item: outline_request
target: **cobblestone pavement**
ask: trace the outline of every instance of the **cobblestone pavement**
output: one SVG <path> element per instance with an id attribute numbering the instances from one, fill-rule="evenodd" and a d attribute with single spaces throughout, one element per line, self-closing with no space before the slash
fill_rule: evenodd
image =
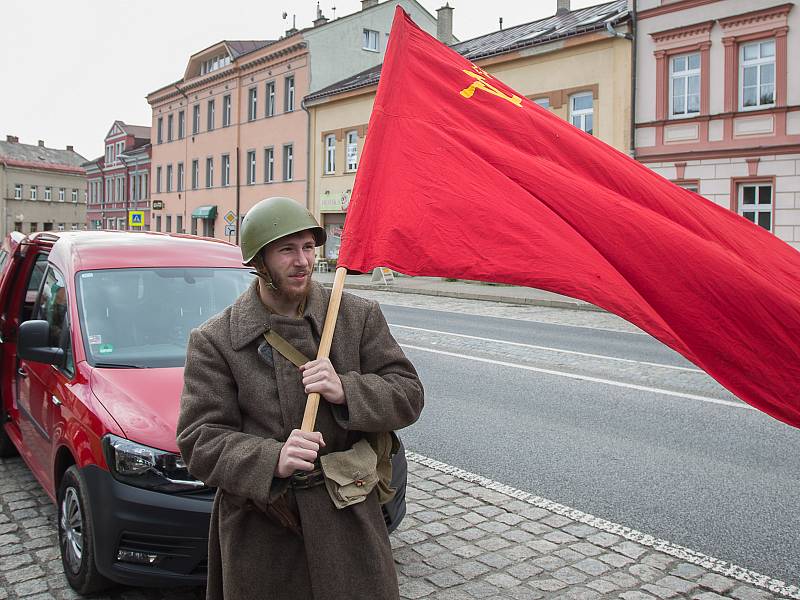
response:
<path id="1" fill-rule="evenodd" d="M 799 589 L 614 524 L 413 454 L 409 455 L 408 515 L 398 531 L 391 536 L 403 599 L 459 600 L 488 599 L 582 599 L 617 598 L 637 600 L 669 598 L 759 600 L 800 597 Z M 58 600 L 78 598 L 64 579 L 57 543 L 55 508 L 20 458 L 0 460 L 0 599 Z M 162 590 L 118 587 L 100 598 L 105 599 L 144 600 L 168 599 L 193 600 L 204 596 L 199 589 Z"/>

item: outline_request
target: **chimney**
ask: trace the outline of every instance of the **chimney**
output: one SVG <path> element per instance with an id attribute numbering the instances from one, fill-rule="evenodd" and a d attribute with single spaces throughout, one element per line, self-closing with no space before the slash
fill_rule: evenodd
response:
<path id="1" fill-rule="evenodd" d="M 556 15 L 562 15 L 570 12 L 571 10 L 570 4 L 570 0 L 557 0 L 557 8 Z"/>
<path id="2" fill-rule="evenodd" d="M 67 145 L 66 148 L 66 150 L 70 152 L 74 152 L 74 148 L 73 145 Z"/>
<path id="3" fill-rule="evenodd" d="M 378 4 L 378 0 L 361 0 L 362 6 L 362 10 L 369 8 Z"/>
<path id="4" fill-rule="evenodd" d="M 44 146 L 45 148 L 45 144 L 43 140 L 38 140 L 38 146 L 43 148 Z"/>
<path id="5" fill-rule="evenodd" d="M 6 141 L 12 143 L 17 143 L 19 142 L 19 138 L 16 136 L 11 135 L 7 135 L 6 137 Z"/>
<path id="6" fill-rule="evenodd" d="M 453 8 L 449 6 L 448 2 L 442 7 L 437 10 L 437 39 L 447 45 L 453 44 L 455 41 L 452 30 L 453 20 Z"/>
<path id="7" fill-rule="evenodd" d="M 317 18 L 313 22 L 313 26 L 316 27 L 323 25 L 328 22 L 327 18 L 323 16 L 320 6 L 318 1 L 316 10 L 317 12 Z"/>

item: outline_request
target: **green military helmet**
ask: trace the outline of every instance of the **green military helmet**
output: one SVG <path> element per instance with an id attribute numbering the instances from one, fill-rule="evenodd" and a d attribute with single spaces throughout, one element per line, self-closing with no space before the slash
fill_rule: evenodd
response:
<path id="1" fill-rule="evenodd" d="M 282 237 L 310 229 L 314 237 L 316 246 L 324 245 L 326 238 L 326 233 L 311 213 L 306 208 L 290 198 L 284 197 L 272 197 L 260 201 L 245 214 L 241 227 L 240 245 L 244 264 L 249 264 L 259 251 L 269 243 Z"/>

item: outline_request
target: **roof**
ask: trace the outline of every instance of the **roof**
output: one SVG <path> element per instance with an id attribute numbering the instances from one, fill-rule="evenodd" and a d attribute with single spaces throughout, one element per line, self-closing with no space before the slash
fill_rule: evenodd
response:
<path id="1" fill-rule="evenodd" d="M 510 52 L 531 46 L 551 42 L 555 40 L 606 29 L 607 24 L 614 25 L 626 21 L 629 17 L 626 0 L 616 0 L 612 2 L 576 10 L 559 15 L 554 15 L 543 19 L 501 30 L 451 45 L 452 49 L 473 61 L 479 59 Z M 305 97 L 305 103 L 353 90 L 378 84 L 382 65 L 378 65 L 320 90 Z"/>
<path id="2" fill-rule="evenodd" d="M 150 140 L 151 134 L 151 127 L 146 126 L 130 125 L 123 122 L 122 125 L 126 132 L 132 135 L 136 138 Z"/>
<path id="3" fill-rule="evenodd" d="M 149 267 L 223 267 L 242 268 L 241 253 L 238 247 L 222 240 L 185 235 L 120 230 L 110 231 L 47 232 L 33 235 L 54 235 L 58 238 L 50 255 L 51 259 L 67 273 L 93 269 Z"/>
<path id="4" fill-rule="evenodd" d="M 559 15 L 554 15 L 543 19 L 501 30 L 455 44 L 451 47 L 468 59 L 473 60 L 507 52 L 563 38 L 605 29 L 608 23 L 615 24 L 628 18 L 627 0 L 615 0 L 614 2 L 583 8 Z"/>
<path id="5" fill-rule="evenodd" d="M 229 49 L 234 60 L 238 59 L 239 57 L 255 51 L 267 46 L 275 42 L 275 40 L 224 40 Z"/>
<path id="6" fill-rule="evenodd" d="M 14 166 L 37 169 L 46 169 L 83 174 L 81 166 L 86 161 L 85 157 L 73 151 L 48 148 L 36 145 L 25 144 L 17 142 L 0 141 L 0 160 Z"/>

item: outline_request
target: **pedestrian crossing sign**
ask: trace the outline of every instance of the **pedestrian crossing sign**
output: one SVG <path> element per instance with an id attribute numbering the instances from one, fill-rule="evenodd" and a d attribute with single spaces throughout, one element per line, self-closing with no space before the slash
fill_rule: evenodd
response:
<path id="1" fill-rule="evenodd" d="M 139 211 L 133 210 L 129 212 L 129 227 L 144 227 L 144 211 Z"/>

